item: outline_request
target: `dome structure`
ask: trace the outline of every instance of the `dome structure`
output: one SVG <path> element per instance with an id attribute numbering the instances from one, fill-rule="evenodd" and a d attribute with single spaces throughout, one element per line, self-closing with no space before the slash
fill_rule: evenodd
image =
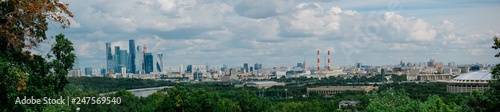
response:
<path id="1" fill-rule="evenodd" d="M 475 90 L 482 92 L 486 89 L 489 89 L 488 81 L 491 80 L 492 80 L 492 74 L 487 70 L 483 70 L 479 71 L 463 74 L 453 79 L 454 80 L 447 81 L 447 91 L 453 93 L 471 92 Z"/>
<path id="2" fill-rule="evenodd" d="M 482 70 L 480 71 L 474 72 L 463 74 L 453 79 L 454 81 L 463 82 L 486 82 L 487 84 L 487 81 L 492 79 L 492 73 L 491 75 L 490 71 L 486 70 Z"/>

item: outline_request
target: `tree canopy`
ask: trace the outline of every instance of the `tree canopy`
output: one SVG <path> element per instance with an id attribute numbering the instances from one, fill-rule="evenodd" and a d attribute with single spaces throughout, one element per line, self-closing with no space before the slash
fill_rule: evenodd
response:
<path id="1" fill-rule="evenodd" d="M 67 9 L 68 4 L 64 4 L 56 0 L 40 0 L 36 1 L 16 0 L 1 0 L 0 3 L 0 94 L 0 111 L 27 111 L 29 110 L 40 111 L 46 106 L 42 105 L 23 105 L 14 103 L 17 97 L 32 96 L 36 98 L 47 97 L 52 97 L 62 90 L 67 83 L 66 76 L 76 57 L 73 52 L 72 42 L 65 38 L 63 34 L 55 35 L 55 41 L 47 54 L 33 53 L 34 48 L 38 48 L 41 44 L 45 44 L 44 41 L 48 39 L 46 33 L 50 21 L 60 24 L 62 28 L 68 28 L 70 24 L 70 20 L 73 16 L 71 12 Z"/>

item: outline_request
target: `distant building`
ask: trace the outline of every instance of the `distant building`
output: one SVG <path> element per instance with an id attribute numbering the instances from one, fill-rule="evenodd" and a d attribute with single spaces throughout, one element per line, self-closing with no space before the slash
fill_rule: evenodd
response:
<path id="1" fill-rule="evenodd" d="M 326 96 L 331 96 L 335 94 L 344 92 L 349 91 L 364 93 L 366 93 L 374 90 L 378 90 L 378 87 L 368 86 L 320 86 L 322 87 L 310 88 L 306 88 L 308 96 L 310 92 L 317 92 Z"/>
<path id="2" fill-rule="evenodd" d="M 127 65 L 128 60 L 127 62 L 128 55 L 127 50 L 119 50 L 119 61 L 118 65 L 121 66 L 129 67 Z"/>
<path id="3" fill-rule="evenodd" d="M 430 81 L 445 80 L 450 80 L 454 77 L 450 74 L 421 74 L 417 76 L 417 81 Z"/>
<path id="4" fill-rule="evenodd" d="M 100 76 L 101 75 L 104 77 L 105 76 L 107 72 L 105 71 L 108 71 L 104 68 L 102 68 L 100 72 Z"/>
<path id="5" fill-rule="evenodd" d="M 356 63 L 356 68 L 362 68 L 362 63 Z"/>
<path id="6" fill-rule="evenodd" d="M 202 80 L 203 78 L 203 72 L 194 72 L 193 75 L 193 79 L 196 80 Z"/>
<path id="7" fill-rule="evenodd" d="M 227 71 L 228 70 L 228 66 L 224 64 L 223 63 L 223 68 L 222 66 L 221 71 Z"/>
<path id="8" fill-rule="evenodd" d="M 128 64 L 127 69 L 128 67 L 128 73 L 135 73 L 136 71 L 136 57 L 135 42 L 132 38 L 130 41 L 129 39 L 129 55 Z"/>
<path id="9" fill-rule="evenodd" d="M 144 55 L 142 49 L 142 47 L 141 46 L 137 46 L 135 50 L 135 68 L 136 66 L 135 71 L 136 74 L 141 74 L 145 73 L 144 66 Z"/>
<path id="10" fill-rule="evenodd" d="M 242 84 L 238 84 L 234 86 L 237 87 L 242 87 L 246 85 L 248 87 L 253 87 L 261 89 L 266 89 L 273 86 L 285 86 L 285 84 L 284 83 L 280 83 L 273 81 L 255 81 L 246 83 Z"/>
<path id="11" fill-rule="evenodd" d="M 297 63 L 297 66 L 295 67 L 301 68 L 303 66 L 302 63 Z"/>
<path id="12" fill-rule="evenodd" d="M 145 73 L 148 74 L 152 72 L 153 72 L 153 57 L 152 53 L 145 53 L 144 60 L 145 60 L 144 64 L 145 62 Z"/>
<path id="13" fill-rule="evenodd" d="M 90 75 L 88 76 L 92 75 L 92 68 L 88 67 L 86 67 L 85 70 L 85 75 Z"/>
<path id="14" fill-rule="evenodd" d="M 186 69 L 186 73 L 193 73 L 192 65 L 188 65 Z"/>
<path id="15" fill-rule="evenodd" d="M 249 71 L 248 63 L 244 63 L 243 66 L 244 71 L 247 72 Z"/>
<path id="16" fill-rule="evenodd" d="M 107 68 L 108 72 L 114 73 L 115 65 L 116 67 L 115 63 L 116 63 L 112 54 L 111 47 L 111 43 L 107 42 L 106 43 L 106 58 Z"/>
<path id="17" fill-rule="evenodd" d="M 162 72 L 163 70 L 163 54 L 157 54 L 157 58 L 156 67 L 158 72 Z"/>
<path id="18" fill-rule="evenodd" d="M 474 90 L 476 90 L 480 92 L 484 92 L 484 89 L 489 89 L 488 81 L 492 80 L 492 74 L 487 70 L 484 70 L 480 71 L 463 74 L 457 77 L 450 81 L 447 81 L 447 91 L 452 93 L 456 93 L 471 92 Z"/>
<path id="19" fill-rule="evenodd" d="M 361 103 L 361 101 L 357 101 L 347 100 L 343 100 L 341 101 L 340 101 L 338 105 L 339 109 L 342 109 L 342 107 L 349 106 L 354 106 L 360 103 Z"/>

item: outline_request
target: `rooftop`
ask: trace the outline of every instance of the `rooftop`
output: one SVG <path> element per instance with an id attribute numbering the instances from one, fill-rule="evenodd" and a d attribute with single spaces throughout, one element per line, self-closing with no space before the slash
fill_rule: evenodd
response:
<path id="1" fill-rule="evenodd" d="M 492 73 L 491 75 L 490 71 L 486 70 L 482 70 L 480 71 L 474 72 L 463 74 L 453 79 L 456 80 L 491 80 L 492 78 Z"/>

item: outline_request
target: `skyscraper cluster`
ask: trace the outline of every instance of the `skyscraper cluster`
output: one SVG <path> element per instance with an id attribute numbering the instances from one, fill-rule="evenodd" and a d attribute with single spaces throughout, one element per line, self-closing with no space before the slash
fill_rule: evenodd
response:
<path id="1" fill-rule="evenodd" d="M 121 51 L 120 46 L 115 46 L 115 53 L 113 54 L 111 50 L 111 43 L 109 42 L 106 43 L 106 57 L 107 69 L 108 73 L 119 73 L 123 74 L 127 73 L 140 74 L 148 74 L 152 72 L 154 72 L 154 63 L 153 54 L 148 52 L 147 49 L 147 44 L 144 44 L 143 48 L 140 45 L 136 46 L 134 40 L 129 40 L 129 47 L 128 51 L 126 50 L 122 50 Z M 162 60 L 163 54 L 157 54 L 156 65 L 156 71 L 161 73 L 163 68 L 163 64 Z"/>

